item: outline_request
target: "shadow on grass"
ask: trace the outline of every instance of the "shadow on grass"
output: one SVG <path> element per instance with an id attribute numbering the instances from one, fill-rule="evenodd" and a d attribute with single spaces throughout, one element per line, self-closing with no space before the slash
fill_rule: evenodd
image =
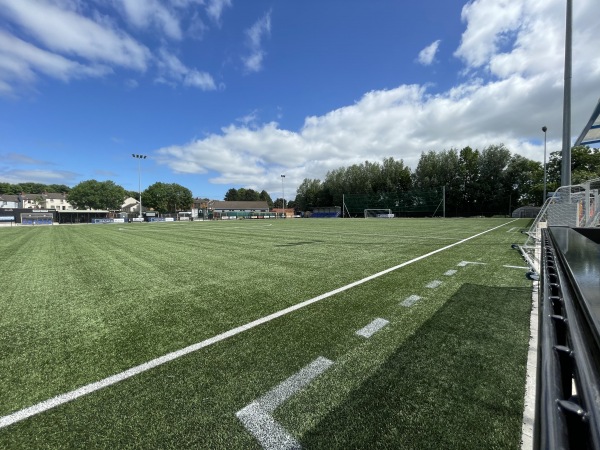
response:
<path id="1" fill-rule="evenodd" d="M 530 288 L 501 288 L 466 284 L 365 382 L 346 401 L 324 418 L 319 425 L 302 436 L 301 441 L 303 448 L 364 448 L 465 449 L 519 448 L 525 377 L 531 292 Z"/>
<path id="2" fill-rule="evenodd" d="M 311 241 L 306 241 L 292 242 L 281 244 L 275 244 L 274 247 L 289 247 L 306 245 L 317 244 L 323 243 L 325 241 L 319 240 L 315 240 Z"/>

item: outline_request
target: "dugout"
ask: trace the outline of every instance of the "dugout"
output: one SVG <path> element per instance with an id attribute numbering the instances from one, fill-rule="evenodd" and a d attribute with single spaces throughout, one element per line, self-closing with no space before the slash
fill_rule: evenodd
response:
<path id="1" fill-rule="evenodd" d="M 16 224 L 31 225 L 52 225 L 55 220 L 56 222 L 56 210 L 21 208 L 0 208 L 0 221 L 8 223 L 8 222 L 12 222 Z"/>
<path id="2" fill-rule="evenodd" d="M 342 210 L 340 206 L 330 206 L 328 207 L 315 207 L 311 213 L 305 215 L 306 217 L 317 218 L 337 218 L 342 216 Z"/>
<path id="3" fill-rule="evenodd" d="M 54 214 L 51 212 L 35 212 L 31 213 L 21 213 L 21 225 L 52 225 L 54 221 Z"/>

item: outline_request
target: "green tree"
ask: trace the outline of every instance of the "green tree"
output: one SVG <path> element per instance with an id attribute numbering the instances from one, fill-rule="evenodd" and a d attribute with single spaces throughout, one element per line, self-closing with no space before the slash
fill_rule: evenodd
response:
<path id="1" fill-rule="evenodd" d="M 14 188 L 12 184 L 8 183 L 0 182 L 0 195 L 5 194 L 11 195 L 15 195 L 17 193 L 13 191 Z"/>
<path id="2" fill-rule="evenodd" d="M 322 184 L 320 180 L 316 179 L 304 179 L 300 186 L 298 187 L 297 192 L 296 200 L 299 210 L 303 211 L 312 210 L 313 207 L 319 206 L 319 198 L 323 193 Z"/>
<path id="3" fill-rule="evenodd" d="M 259 195 L 259 200 L 262 201 L 266 201 L 268 204 L 269 208 L 273 208 L 273 202 L 269 194 L 264 190 L 262 190 Z"/>
<path id="4" fill-rule="evenodd" d="M 261 195 L 256 191 L 252 189 L 241 188 L 236 190 L 235 188 L 230 188 L 227 192 L 224 199 L 226 201 L 257 201 L 261 200 Z"/>
<path id="5" fill-rule="evenodd" d="M 505 173 L 505 189 L 509 196 L 509 204 L 511 211 L 520 206 L 531 205 L 541 205 L 543 201 L 543 165 L 539 162 L 531 160 L 520 155 L 513 155 L 508 163 Z"/>
<path id="6" fill-rule="evenodd" d="M 92 209 L 119 210 L 121 207 L 125 198 L 125 191 L 121 186 L 117 185 L 112 181 L 108 181 L 100 182 L 96 180 L 88 180 L 78 184 L 70 190 L 67 196 L 69 202 L 77 209 Z"/>
<path id="7" fill-rule="evenodd" d="M 507 189 L 506 176 L 505 170 L 507 167 L 511 156 L 510 152 L 503 144 L 498 145 L 491 145 L 485 148 L 481 153 L 478 159 L 478 186 L 476 198 L 478 205 L 478 212 L 485 214 L 488 213 L 507 213 L 509 206 L 509 199 L 510 195 Z"/>
<path id="8" fill-rule="evenodd" d="M 234 188 L 230 188 L 226 193 L 224 197 L 224 201 L 237 201 L 238 199 L 238 193 L 236 189 Z"/>
<path id="9" fill-rule="evenodd" d="M 578 184 L 596 178 L 600 178 L 600 150 L 596 148 L 591 148 L 587 146 L 576 146 L 571 149 L 571 184 Z M 561 174 L 562 154 L 561 150 L 550 154 L 549 160 L 547 165 L 549 185 L 548 192 L 556 190 L 561 184 Z"/>
<path id="10" fill-rule="evenodd" d="M 425 191 L 436 190 L 440 192 L 445 186 L 446 198 L 446 211 L 448 215 L 458 215 L 462 202 L 462 184 L 459 153 L 456 149 L 452 149 L 439 152 L 430 151 L 422 153 L 418 164 L 413 175 L 414 189 Z"/>
<path id="11" fill-rule="evenodd" d="M 27 182 L 25 183 L 21 183 L 19 184 L 20 188 L 20 192 L 23 192 L 29 194 L 40 194 L 46 191 L 46 185 L 44 184 L 31 182 Z"/>
<path id="12" fill-rule="evenodd" d="M 46 186 L 45 192 L 52 193 L 67 193 L 72 189 L 65 185 L 61 184 L 51 184 Z"/>
<path id="13" fill-rule="evenodd" d="M 182 211 L 190 209 L 193 202 L 193 196 L 190 190 L 176 183 L 167 183 L 157 182 L 147 188 L 142 194 L 142 203 L 145 207 L 154 209 L 162 213 Z"/>
<path id="14" fill-rule="evenodd" d="M 126 190 L 125 192 L 126 198 L 130 197 L 135 199 L 139 201 L 139 196 L 140 196 L 138 191 L 134 191 Z"/>

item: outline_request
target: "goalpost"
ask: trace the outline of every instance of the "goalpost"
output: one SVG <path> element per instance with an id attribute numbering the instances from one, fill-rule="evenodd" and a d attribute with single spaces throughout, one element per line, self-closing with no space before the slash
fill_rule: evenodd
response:
<path id="1" fill-rule="evenodd" d="M 383 209 L 379 208 L 381 209 L 364 209 L 364 217 L 367 218 L 394 218 L 394 215 L 391 211 L 391 209 Z"/>
<path id="2" fill-rule="evenodd" d="M 445 216 L 444 188 L 441 187 L 437 189 L 423 190 L 413 190 L 356 194 L 343 194 L 342 200 L 344 216 L 353 217 L 375 217 L 379 214 L 394 214 L 394 217 L 420 217 Z"/>

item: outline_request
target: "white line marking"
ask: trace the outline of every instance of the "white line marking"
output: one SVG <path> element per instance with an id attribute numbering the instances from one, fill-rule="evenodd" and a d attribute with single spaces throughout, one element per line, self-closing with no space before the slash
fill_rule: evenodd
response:
<path id="1" fill-rule="evenodd" d="M 256 401 L 264 411 L 271 413 L 293 395 L 305 387 L 314 379 L 330 367 L 334 362 L 324 357 L 318 357 L 318 358 L 284 381 Z"/>
<path id="2" fill-rule="evenodd" d="M 186 355 L 219 342 L 253 328 L 347 290 L 434 255 L 495 230 L 517 220 L 513 220 L 466 238 L 410 260 L 334 290 L 276 312 L 217 335 L 213 337 L 159 357 L 96 382 L 91 383 L 71 391 L 22 409 L 0 418 L 0 429 L 20 421 L 114 384 Z"/>
<path id="3" fill-rule="evenodd" d="M 479 262 L 463 261 L 461 261 L 461 262 L 457 264 L 457 266 L 462 267 L 464 267 L 468 265 L 469 264 L 475 264 L 484 265 L 488 263 Z"/>
<path id="4" fill-rule="evenodd" d="M 266 412 L 256 403 L 252 403 L 236 413 L 237 418 L 241 421 L 244 426 L 257 440 L 264 449 L 268 450 L 291 449 L 301 449 L 301 445 L 280 425 L 274 419 L 271 415 Z"/>
<path id="5" fill-rule="evenodd" d="M 366 338 L 370 338 L 374 334 L 389 323 L 389 321 L 385 319 L 380 318 L 376 318 L 369 324 L 356 332 L 355 334 Z"/>
<path id="6" fill-rule="evenodd" d="M 279 406 L 297 392 L 306 387 L 309 383 L 332 365 L 333 361 L 321 356 L 284 381 L 261 397 L 240 410 L 235 414 L 246 428 L 259 442 L 264 449 L 301 449 L 300 444 L 281 426 L 277 423 L 271 415 L 275 410 Z"/>
<path id="7" fill-rule="evenodd" d="M 412 295 L 407 298 L 401 303 L 402 306 L 409 307 L 411 306 L 422 298 L 423 297 L 421 297 L 417 295 Z"/>
<path id="8" fill-rule="evenodd" d="M 520 269 L 527 270 L 529 269 L 529 267 L 519 266 L 507 265 L 503 265 L 503 267 L 508 268 Z"/>
<path id="9" fill-rule="evenodd" d="M 449 276 L 451 276 L 457 273 L 457 270 L 452 269 L 447 271 L 444 274 L 444 275 Z"/>
<path id="10" fill-rule="evenodd" d="M 519 228 L 517 227 L 513 227 L 511 228 L 506 232 L 512 232 L 517 229 Z"/>
<path id="11" fill-rule="evenodd" d="M 442 281 L 438 280 L 433 280 L 425 286 L 426 288 L 433 289 L 437 288 L 442 285 Z"/>

